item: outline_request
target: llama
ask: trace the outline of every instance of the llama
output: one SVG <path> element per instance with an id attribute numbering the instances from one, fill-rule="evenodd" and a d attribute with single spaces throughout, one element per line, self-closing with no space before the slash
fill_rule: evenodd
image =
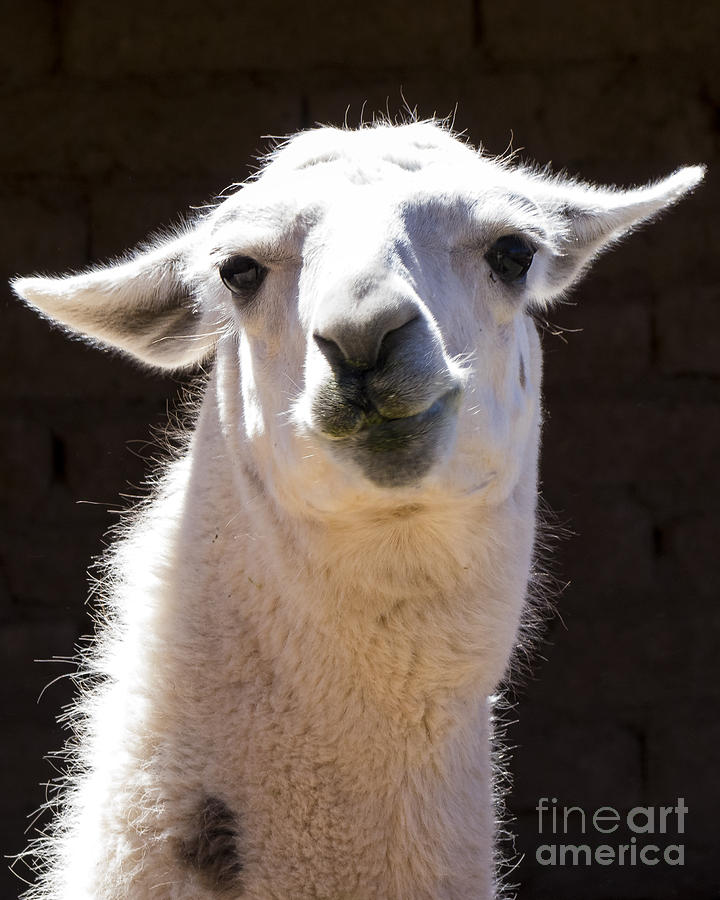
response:
<path id="1" fill-rule="evenodd" d="M 487 900 L 498 895 L 491 757 L 492 700 L 516 647 L 533 557 L 541 412 L 541 350 L 533 315 L 572 286 L 598 252 L 690 191 L 703 177 L 702 167 L 686 167 L 658 183 L 631 190 L 600 188 L 484 156 L 436 122 L 347 129 L 320 128 L 299 134 L 272 152 L 259 174 L 188 225 L 114 264 L 67 277 L 16 279 L 14 292 L 54 323 L 152 367 L 181 370 L 214 358 L 192 431 L 106 562 L 103 624 L 81 667 L 87 678 L 76 708 L 73 758 L 62 811 L 35 849 L 43 870 L 29 897 L 45 900 L 383 898 L 387 900 Z"/>

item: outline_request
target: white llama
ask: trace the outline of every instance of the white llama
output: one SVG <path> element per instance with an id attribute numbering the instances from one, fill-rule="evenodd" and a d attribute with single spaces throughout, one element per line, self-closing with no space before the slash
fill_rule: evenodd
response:
<path id="1" fill-rule="evenodd" d="M 567 290 L 600 250 L 689 191 L 703 178 L 701 167 L 685 168 L 658 183 L 623 192 L 552 177 L 483 156 L 433 123 L 348 130 L 324 128 L 300 134 L 274 153 L 260 174 L 191 225 L 116 264 L 63 278 L 24 278 L 13 282 L 16 293 L 54 322 L 152 366 L 177 369 L 214 357 L 192 436 L 111 556 L 105 592 L 106 621 L 82 666 L 90 677 L 77 706 L 77 747 L 61 815 L 37 847 L 45 870 L 29 897 L 58 900 L 381 898 L 385 900 L 486 900 L 497 894 L 490 752 L 492 699 L 516 644 L 533 552 L 540 422 L 541 349 L 531 313 Z"/>

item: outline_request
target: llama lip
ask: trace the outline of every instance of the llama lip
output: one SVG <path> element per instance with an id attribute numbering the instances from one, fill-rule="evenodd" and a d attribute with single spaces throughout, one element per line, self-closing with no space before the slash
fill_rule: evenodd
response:
<path id="1" fill-rule="evenodd" d="M 313 402 L 313 429 L 325 439 L 343 444 L 355 438 L 378 442 L 408 439 L 449 409 L 457 410 L 461 387 L 456 384 L 419 412 L 409 415 L 388 415 L 381 412 L 364 390 L 351 383 L 355 390 L 351 391 L 344 384 L 339 391 L 337 384 L 331 383 L 320 387 Z"/>
<path id="2" fill-rule="evenodd" d="M 433 465 L 453 426 L 458 408 L 461 392 L 459 388 L 453 388 L 422 412 L 409 417 L 385 420 L 367 425 L 343 441 L 333 441 L 331 447 L 342 457 L 351 460 L 362 469 L 366 477 L 378 486 L 394 488 L 409 485 L 421 479 Z"/>
<path id="3" fill-rule="evenodd" d="M 456 387 L 434 401 L 426 410 L 412 416 L 399 418 L 384 418 L 379 422 L 371 421 L 354 436 L 355 440 L 361 441 L 367 449 L 377 452 L 392 452 L 410 441 L 427 436 L 449 413 L 456 412 L 459 404 L 460 390 Z"/>

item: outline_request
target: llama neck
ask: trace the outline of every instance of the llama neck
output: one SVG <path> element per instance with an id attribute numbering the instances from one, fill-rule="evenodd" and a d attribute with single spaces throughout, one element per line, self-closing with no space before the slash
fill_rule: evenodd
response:
<path id="1" fill-rule="evenodd" d="M 256 493 L 246 495 L 231 527 L 218 530 L 233 518 L 226 511 L 201 541 L 189 540 L 181 555 L 190 566 L 195 547 L 210 546 L 217 559 L 196 599 L 194 620 L 186 623 L 201 659 L 222 662 L 210 672 L 204 664 L 191 690 L 183 691 L 177 739 L 190 744 L 186 754 L 203 760 L 201 790 L 222 796 L 231 808 L 242 810 L 249 859 L 274 860 L 273 887 L 283 896 L 410 896 L 422 900 L 471 896 L 490 898 L 493 834 L 488 696 L 501 674 L 515 627 L 500 634 L 507 585 L 482 575 L 483 558 L 461 556 L 448 568 L 449 548 L 428 545 L 438 537 L 426 523 L 427 535 L 410 519 L 402 521 L 405 568 L 400 572 L 390 533 L 370 557 L 358 533 L 279 526 L 271 503 Z M 312 840 L 305 870 L 298 874 L 298 841 Z M 346 562 L 355 553 L 355 582 L 348 584 Z M 372 873 L 361 889 L 354 880 L 361 871 Z M 237 554 L 239 542 L 251 553 Z M 439 555 L 445 558 L 442 570 L 436 568 Z"/>
<path id="2" fill-rule="evenodd" d="M 191 634 L 208 633 L 224 650 L 218 656 L 228 661 L 230 678 L 238 655 L 249 652 L 270 671 L 273 688 L 291 693 L 309 716 L 318 714 L 318 691 L 322 691 L 322 710 L 347 707 L 347 696 L 399 727 L 417 726 L 432 734 L 466 718 L 468 707 L 494 692 L 510 654 L 525 593 L 532 539 L 532 518 L 514 496 L 499 508 L 449 501 L 415 504 L 382 513 L 365 511 L 346 518 L 298 519 L 282 514 L 249 463 L 238 465 L 236 447 L 215 455 L 214 471 L 196 464 L 190 472 L 183 518 L 189 524 L 179 536 L 178 570 L 200 572 L 204 584 L 184 574 L 178 586 L 182 596 L 189 584 L 202 603 L 186 597 L 182 602 L 196 610 Z M 196 438 L 202 442 L 204 427 L 210 429 L 209 443 L 217 442 L 218 432 L 209 421 L 201 421 Z"/>
<path id="3" fill-rule="evenodd" d="M 302 446 L 273 447 L 246 422 L 236 353 L 227 351 L 219 357 L 195 435 L 197 460 L 212 460 L 212 467 L 195 465 L 187 495 L 197 508 L 184 517 L 193 527 L 183 558 L 201 548 L 199 563 L 209 579 L 216 579 L 222 596 L 235 598 L 232 607 L 245 617 L 246 634 L 258 635 L 258 652 L 281 668 L 284 655 L 292 672 L 293 656 L 304 657 L 303 647 L 310 647 L 332 675 L 335 682 L 346 680 L 349 689 L 365 691 L 368 702 L 400 718 L 406 713 L 414 722 L 431 701 L 433 705 L 492 694 L 504 672 L 513 645 L 526 590 L 534 534 L 537 438 L 529 443 L 521 481 L 503 502 L 490 505 L 481 496 L 449 496 L 447 490 L 423 493 L 381 509 L 368 505 L 359 490 L 349 512 L 316 514 L 297 499 L 296 488 L 287 488 L 287 461 L 302 454 Z M 198 540 L 194 525 L 212 514 Z M 208 543 L 213 547 L 211 568 L 205 560 Z M 320 482 L 326 473 L 317 470 L 309 475 Z M 271 398 L 263 397 L 263 409 L 272 410 Z M 226 603 L 217 612 L 226 616 Z"/>
<path id="4" fill-rule="evenodd" d="M 320 523 L 282 518 L 268 492 L 228 448 L 218 448 L 218 432 L 204 416 L 197 427 L 194 452 L 170 472 L 161 521 L 147 521 L 134 533 L 129 555 L 140 563 L 137 583 L 127 585 L 129 630 L 121 644 L 137 647 L 131 674 L 120 657 L 117 676 L 148 703 L 127 708 L 141 744 L 135 757 L 155 760 L 157 808 L 175 816 L 174 832 L 191 838 L 202 798 L 218 798 L 240 820 L 248 896 L 266 896 L 270 884 L 276 896 L 411 896 L 420 900 L 491 895 L 492 821 L 488 699 L 502 674 L 513 643 L 523 597 L 532 536 L 526 511 L 513 499 L 500 509 L 437 507 L 399 509 L 391 517 Z M 148 549 L 153 543 L 164 552 L 153 557 L 154 575 L 148 582 Z M 363 890 L 356 882 L 360 872 L 368 873 Z"/>

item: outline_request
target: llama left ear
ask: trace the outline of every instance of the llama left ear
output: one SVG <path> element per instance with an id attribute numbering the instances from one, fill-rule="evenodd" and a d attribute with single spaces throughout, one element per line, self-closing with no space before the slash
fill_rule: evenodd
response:
<path id="1" fill-rule="evenodd" d="M 47 319 L 93 344 L 117 349 L 152 367 L 164 369 L 180 369 L 197 364 L 213 350 L 218 329 L 195 297 L 191 280 L 186 275 L 185 266 L 192 244 L 193 233 L 186 233 L 134 253 L 122 262 L 63 277 L 34 277 L 13 279 L 12 286 L 14 292 Z"/>
<path id="2" fill-rule="evenodd" d="M 581 277 L 585 270 L 597 255 L 637 227 L 653 218 L 666 208 L 674 204 L 699 184 L 705 173 L 705 166 L 684 167 L 661 181 L 630 190 L 597 187 L 580 182 L 549 179 L 535 183 L 534 198 L 547 214 L 554 228 L 552 237 L 555 251 L 536 277 L 532 292 L 537 300 L 548 300 L 562 293 Z"/>

